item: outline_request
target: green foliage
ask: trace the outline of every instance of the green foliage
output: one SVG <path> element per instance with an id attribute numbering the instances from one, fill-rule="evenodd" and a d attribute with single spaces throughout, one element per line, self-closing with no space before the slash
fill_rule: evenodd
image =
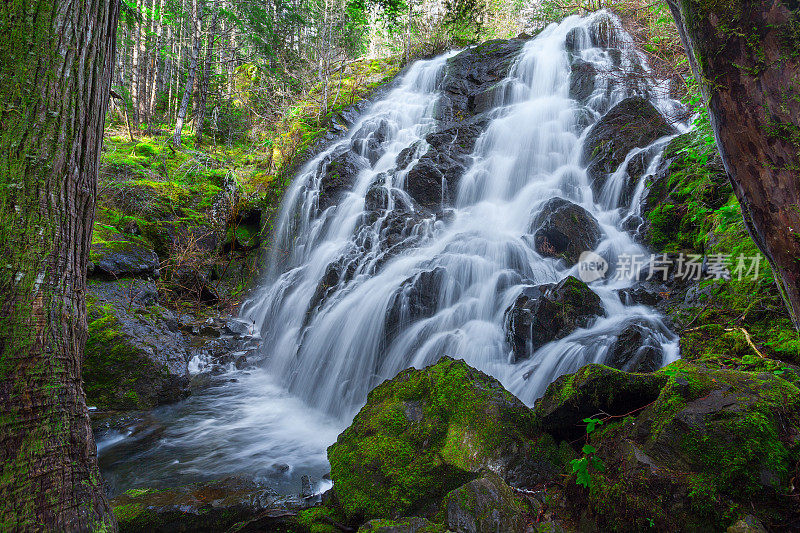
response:
<path id="1" fill-rule="evenodd" d="M 605 467 L 602 461 L 597 455 L 597 449 L 590 444 L 585 444 L 582 448 L 582 457 L 574 459 L 570 462 L 572 469 L 572 473 L 576 475 L 576 483 L 587 488 L 592 488 L 592 478 L 590 469 L 600 472 L 604 471 Z M 587 438 L 593 433 L 598 426 L 603 424 L 603 420 L 591 417 L 583 419 L 583 422 L 587 424 L 586 429 Z"/>
<path id="2" fill-rule="evenodd" d="M 735 345 L 740 352 L 754 354 L 754 348 L 766 356 L 789 361 L 800 361 L 800 338 L 789 317 L 777 287 L 769 264 L 750 237 L 744 222 L 741 209 L 720 161 L 707 111 L 701 102 L 696 84 L 690 83 L 691 95 L 686 103 L 698 108 L 693 131 L 676 138 L 665 150 L 664 158 L 669 164 L 667 171 L 652 183 L 646 210 L 649 222 L 648 241 L 653 250 L 705 255 L 720 254 L 729 257 L 728 267 L 732 274 L 731 280 L 707 280 L 699 283 L 700 293 L 696 304 L 675 306 L 669 313 L 679 327 L 690 325 L 692 331 L 682 335 L 681 347 L 684 357 L 709 358 L 735 354 L 729 351 Z M 740 258 L 749 258 L 742 264 L 749 269 L 752 258 L 759 258 L 755 263 L 758 275 L 754 279 L 755 269 L 748 277 L 746 269 L 736 276 Z M 705 327 L 716 324 L 724 326 L 720 336 L 707 335 Z M 747 332 L 753 344 L 748 343 L 740 329 Z"/>

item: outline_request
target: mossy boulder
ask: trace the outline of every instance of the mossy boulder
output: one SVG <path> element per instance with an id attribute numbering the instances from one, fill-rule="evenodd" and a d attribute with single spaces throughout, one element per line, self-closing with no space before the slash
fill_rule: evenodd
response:
<path id="1" fill-rule="evenodd" d="M 583 163 L 588 165 L 587 172 L 591 185 L 597 195 L 601 189 L 608 175 L 614 172 L 624 161 L 627 155 L 633 148 L 644 148 L 663 136 L 674 134 L 676 131 L 649 101 L 640 97 L 632 97 L 624 100 L 615 106 L 604 115 L 599 122 L 592 127 L 587 136 L 584 146 Z"/>
<path id="2" fill-rule="evenodd" d="M 563 258 L 570 266 L 575 265 L 583 252 L 592 251 L 597 247 L 601 240 L 603 234 L 598 221 L 594 216 L 581 206 L 562 198 L 552 198 L 543 205 L 531 223 L 530 232 L 533 236 L 536 251 L 543 256 Z"/>
<path id="3" fill-rule="evenodd" d="M 543 396 L 534 404 L 537 421 L 544 430 L 559 439 L 572 441 L 586 432 L 582 424 L 582 419 L 601 413 L 608 413 L 614 415 L 621 415 L 653 402 L 657 397 L 662 387 L 667 380 L 667 376 L 660 374 L 631 374 L 605 366 L 592 364 L 582 368 L 575 373 L 562 376 L 550 385 Z"/>
<path id="4" fill-rule="evenodd" d="M 234 477 L 217 481 L 198 483 L 170 489 L 133 489 L 111 500 L 112 510 L 117 519 L 120 532 L 194 532 L 257 531 L 272 530 L 276 526 L 282 526 L 284 531 L 302 531 L 294 522 L 295 512 L 285 507 L 275 492 L 250 480 Z M 258 528 L 254 523 L 258 518 Z"/>
<path id="5" fill-rule="evenodd" d="M 369 394 L 366 405 L 328 451 L 334 488 L 349 520 L 397 517 L 417 513 L 426 514 L 450 491 L 478 477 L 478 473 L 487 469 L 496 473 L 512 484 L 531 486 L 552 476 L 562 468 L 562 455 L 551 438 L 537 431 L 532 412 L 493 378 L 463 363 L 444 356 L 438 363 L 423 370 L 409 369 L 378 386 Z"/>
<path id="6" fill-rule="evenodd" d="M 527 531 L 527 525 L 533 516 L 534 508 L 527 499 L 503 482 L 499 476 L 490 473 L 485 476 L 470 482 L 449 493 L 442 502 L 441 514 L 449 530 L 465 533 L 492 533 L 496 532 L 513 533 L 522 533 Z"/>
<path id="7" fill-rule="evenodd" d="M 505 312 L 505 322 L 506 336 L 517 360 L 530 357 L 534 351 L 545 344 L 565 337 L 579 328 L 588 327 L 605 312 L 600 298 L 583 282 L 571 275 L 555 285 L 543 285 L 526 289 Z"/>
<path id="8" fill-rule="evenodd" d="M 178 324 L 171 312 L 157 304 L 157 292 L 153 284 L 139 280 L 121 280 L 117 281 L 92 281 L 89 285 L 87 303 L 89 333 L 82 368 L 82 376 L 88 404 L 102 410 L 113 409 L 145 409 L 179 400 L 188 394 L 188 343 L 178 330 Z"/>
<path id="9" fill-rule="evenodd" d="M 792 498 L 792 481 L 800 455 L 800 389 L 778 374 L 715 370 L 680 361 L 654 374 L 629 374 L 593 364 L 553 383 L 534 409 L 543 428 L 560 438 L 575 439 L 586 434 L 584 418 L 592 416 L 606 421 L 587 437 L 605 468 L 593 469 L 589 488 L 568 485 L 567 496 L 574 513 L 591 515 L 602 531 L 668 530 L 695 531 L 723 530 L 750 512 L 772 529 L 781 530 L 800 519 L 800 514 Z"/>
<path id="10" fill-rule="evenodd" d="M 140 237 L 123 235 L 110 228 L 101 225 L 94 230 L 93 239 L 90 250 L 90 274 L 100 277 L 114 278 L 127 277 L 142 277 L 157 278 L 160 274 L 159 258 L 146 240 Z"/>

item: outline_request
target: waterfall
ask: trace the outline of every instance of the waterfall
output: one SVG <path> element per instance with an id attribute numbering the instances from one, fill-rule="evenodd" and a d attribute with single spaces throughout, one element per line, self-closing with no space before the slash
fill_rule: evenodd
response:
<path id="1" fill-rule="evenodd" d="M 345 136 L 304 166 L 287 194 L 279 216 L 268 277 L 241 312 L 260 328 L 268 358 L 268 372 L 311 406 L 347 419 L 362 405 L 370 388 L 410 366 L 423 367 L 448 354 L 496 377 L 513 393 L 530 405 L 556 377 L 590 363 L 605 363 L 610 347 L 627 324 L 644 324 L 661 345 L 664 365 L 677 358 L 677 341 L 651 307 L 622 304 L 618 290 L 632 285 L 630 280 L 606 280 L 590 285 L 602 300 L 606 314 L 588 327 L 536 349 L 529 358 L 515 362 L 504 329 L 505 312 L 525 290 L 577 274 L 577 267 L 538 254 L 530 244 L 529 225 L 548 200 L 558 196 L 583 207 L 599 221 L 603 236 L 595 252 L 612 262 L 622 254 L 649 254 L 624 230 L 625 222 L 637 217 L 646 177 L 654 171 L 668 136 L 632 151 L 596 194 L 580 158 L 588 129 L 610 108 L 631 94 L 645 95 L 664 114 L 678 105 L 665 97 L 663 87 L 640 78 L 635 84 L 600 74 L 584 105 L 570 97 L 570 38 L 572 53 L 600 73 L 610 70 L 614 61 L 630 68 L 648 69 L 645 60 L 630 46 L 621 46 L 621 58 L 593 45 L 589 29 L 601 16 L 613 22 L 616 40 L 631 40 L 613 17 L 603 13 L 588 18 L 571 17 L 546 29 L 524 44 L 506 79 L 495 88 L 486 126 L 469 155 L 470 163 L 451 194 L 445 177 L 439 206 L 421 208 L 407 191 L 407 176 L 427 151 L 426 135 L 435 132 L 442 102 L 440 87 L 453 53 L 413 64 L 385 97 L 371 106 Z M 642 157 L 646 168 L 627 203 L 621 198 L 630 159 Z M 332 182 L 341 189 L 339 202 L 331 202 L 330 174 L 333 163 L 358 169 L 349 183 Z"/>

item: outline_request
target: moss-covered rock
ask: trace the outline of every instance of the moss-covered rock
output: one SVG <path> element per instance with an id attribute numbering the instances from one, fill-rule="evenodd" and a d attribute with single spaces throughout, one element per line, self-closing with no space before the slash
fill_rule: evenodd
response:
<path id="1" fill-rule="evenodd" d="M 591 469 L 589 489 L 568 485 L 568 501 L 575 514 L 584 514 L 584 505 L 602 530 L 620 531 L 651 530 L 707 531 L 724 529 L 753 509 L 760 520 L 779 531 L 800 518 L 791 496 L 791 478 L 795 476 L 800 453 L 800 389 L 779 375 L 731 370 L 712 370 L 681 361 L 653 374 L 637 375 L 591 366 L 556 381 L 535 408 L 544 427 L 569 439 L 579 433 L 568 431 L 569 423 L 583 431 L 582 418 L 592 416 L 606 421 L 586 437 L 603 467 Z M 622 398 L 638 390 L 636 397 Z"/>
<path id="2" fill-rule="evenodd" d="M 367 519 L 429 512 L 446 493 L 475 478 L 482 469 L 494 471 L 513 484 L 531 485 L 550 477 L 562 468 L 564 459 L 551 438 L 536 431 L 532 412 L 493 378 L 471 368 L 463 362 L 444 357 L 439 363 L 423 370 L 409 369 L 375 388 L 351 425 L 328 450 L 335 490 L 349 519 Z"/>
<path id="3" fill-rule="evenodd" d="M 157 278 L 160 273 L 160 266 L 158 257 L 147 241 L 139 237 L 123 235 L 106 226 L 98 225 L 94 228 L 92 244 L 90 250 L 90 275 L 115 278 L 124 277 L 144 277 Z"/>
<path id="4" fill-rule="evenodd" d="M 94 281 L 89 284 L 87 302 L 89 332 L 82 368 L 82 376 L 88 404 L 102 410 L 113 409 L 148 409 L 160 404 L 176 401 L 187 394 L 188 377 L 186 367 L 188 359 L 187 342 L 177 330 L 177 325 L 171 312 L 156 304 L 157 293 L 153 284 L 139 280 Z"/>
<path id="5" fill-rule="evenodd" d="M 575 373 L 562 376 L 550 385 L 543 396 L 536 402 L 535 411 L 538 424 L 546 431 L 557 438 L 571 441 L 586 433 L 582 421 L 586 418 L 602 413 L 621 415 L 651 403 L 655 400 L 668 377 L 660 374 L 631 374 L 601 365 L 589 365 L 582 368 Z"/>
<path id="6" fill-rule="evenodd" d="M 470 482 L 449 493 L 442 502 L 441 515 L 449 530 L 467 533 L 492 533 L 496 532 L 513 533 L 521 533 L 527 531 L 528 524 L 534 516 L 534 508 L 527 499 L 522 497 L 510 487 L 498 476 L 491 473 L 483 477 Z"/>
<path id="7" fill-rule="evenodd" d="M 358 529 L 358 533 L 448 533 L 451 531 L 441 524 L 435 523 L 423 518 L 417 517 L 409 517 L 392 520 L 386 519 L 377 519 L 369 521 Z"/>

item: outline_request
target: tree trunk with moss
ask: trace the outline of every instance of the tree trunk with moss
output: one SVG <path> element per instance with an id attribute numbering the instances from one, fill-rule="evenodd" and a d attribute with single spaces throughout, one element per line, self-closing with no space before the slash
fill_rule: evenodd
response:
<path id="1" fill-rule="evenodd" d="M 744 213 L 747 226 L 754 240 L 770 261 L 777 281 L 796 326 L 800 327 L 800 46 L 800 0 L 668 0 L 690 60 L 695 77 L 700 81 L 721 155 Z"/>
<path id="2" fill-rule="evenodd" d="M 80 365 L 87 334 L 85 299 L 87 266 L 95 202 L 98 160 L 109 93 L 119 6 L 117 0 L 30 0 L 0 3 L 0 136 L 0 355 L 0 523 L 5 531 L 114 531 L 116 527 L 99 475 L 94 442 L 81 383 Z"/>

